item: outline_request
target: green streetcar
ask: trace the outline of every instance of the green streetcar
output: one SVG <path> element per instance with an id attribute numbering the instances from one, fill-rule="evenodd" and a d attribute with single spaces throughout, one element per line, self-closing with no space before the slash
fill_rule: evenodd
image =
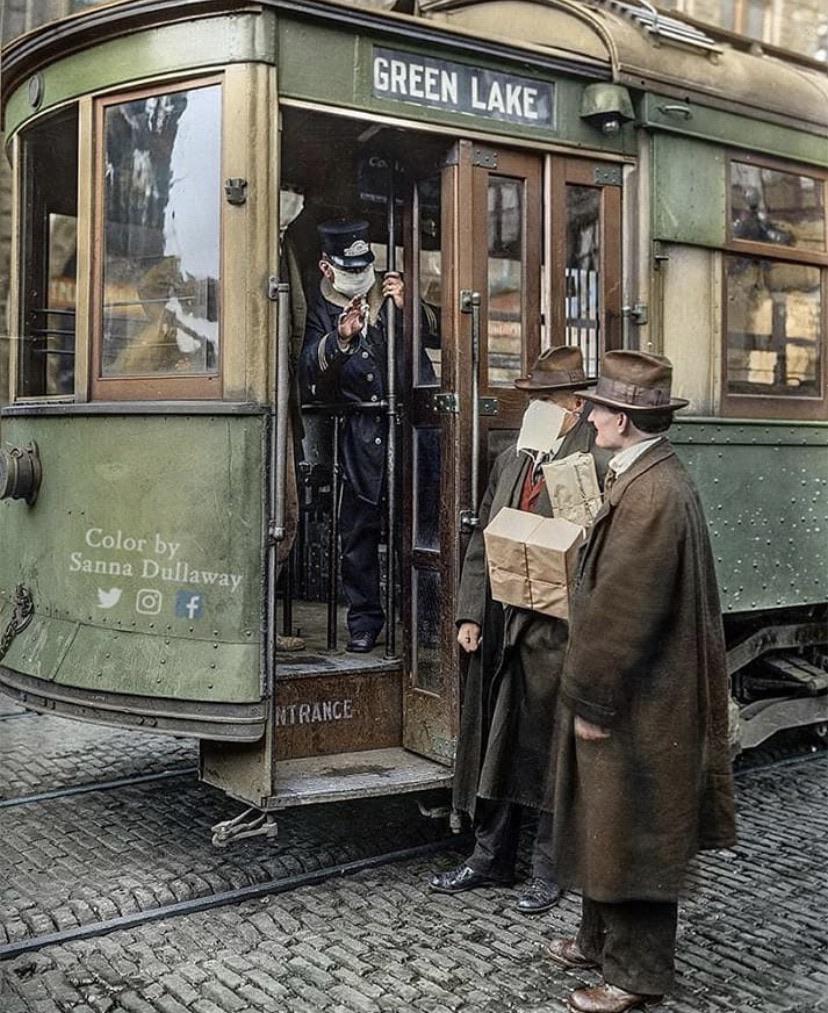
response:
<path id="1" fill-rule="evenodd" d="M 730 655 L 735 747 L 749 749 L 785 727 L 828 728 L 828 77 L 816 62 L 621 0 L 425 0 L 405 4 L 311 0 L 123 0 L 51 24 L 13 41 L 2 53 L 2 127 L 14 178 L 8 403 L 0 414 L 0 686 L 33 710 L 200 739 L 202 778 L 252 808 L 215 832 L 217 843 L 274 830 L 273 811 L 292 805 L 445 786 L 451 778 L 462 677 L 452 607 L 466 541 L 491 460 L 514 436 L 525 402 L 511 384 L 549 344 L 578 343 L 592 369 L 607 348 L 634 347 L 665 353 L 675 365 L 675 393 L 691 401 L 671 435 L 702 491 L 717 561 Z M 305 298 L 319 281 L 317 224 L 338 215 L 367 219 L 378 267 L 402 269 L 406 282 L 405 323 L 394 350 L 405 380 L 369 409 L 386 420 L 393 482 L 382 562 L 389 625 L 383 645 L 360 657 L 342 652 L 336 543 L 340 406 L 290 406 Z M 438 315 L 440 342 L 421 369 L 419 322 L 424 307 Z M 286 538 L 293 467 L 298 472 L 297 537 L 286 565 L 276 565 Z M 279 195 L 303 189 L 305 209 L 282 239 Z M 302 636 L 304 651 L 282 653 L 279 634 Z"/>

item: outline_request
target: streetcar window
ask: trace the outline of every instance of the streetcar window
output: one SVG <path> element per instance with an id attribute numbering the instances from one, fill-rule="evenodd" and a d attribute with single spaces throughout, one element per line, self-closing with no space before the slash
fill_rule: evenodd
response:
<path id="1" fill-rule="evenodd" d="M 817 170 L 799 170 L 772 162 L 766 164 L 758 157 L 734 154 L 729 163 L 729 224 L 727 250 L 724 255 L 725 359 L 723 402 L 724 414 L 790 417 L 820 417 L 826 401 L 826 278 L 828 267 L 826 248 L 826 175 Z"/>
<path id="2" fill-rule="evenodd" d="M 731 234 L 734 239 L 774 244 L 807 250 L 824 251 L 826 247 L 824 188 L 822 180 L 808 176 L 733 160 L 730 165 L 730 186 Z"/>
<path id="3" fill-rule="evenodd" d="M 822 302 L 820 270 L 816 267 L 771 260 L 727 255 L 726 260 L 727 300 L 727 372 L 728 392 L 738 394 L 793 395 L 808 397 L 821 397 L 821 334 Z"/>
<path id="4" fill-rule="evenodd" d="M 524 182 L 519 179 L 491 175 L 488 186 L 488 296 L 489 318 L 488 345 L 488 373 L 490 386 L 511 386 L 514 379 L 522 375 L 522 359 L 524 248 Z"/>
<path id="5" fill-rule="evenodd" d="M 23 220 L 22 275 L 23 290 L 18 393 L 20 397 L 44 397 L 73 395 L 74 389 L 76 278 L 78 118 L 76 108 L 38 122 L 21 136 Z"/>
<path id="6" fill-rule="evenodd" d="M 596 187 L 568 184 L 566 188 L 566 297 L 566 343 L 580 347 L 588 374 L 593 376 L 597 371 L 600 355 L 601 292 L 600 265 L 601 191 Z"/>
<path id="7" fill-rule="evenodd" d="M 177 89 L 106 104 L 103 110 L 103 156 L 102 301 L 98 323 L 100 376 L 105 379 L 150 376 L 190 377 L 218 373 L 221 179 L 221 89 L 219 85 Z"/>

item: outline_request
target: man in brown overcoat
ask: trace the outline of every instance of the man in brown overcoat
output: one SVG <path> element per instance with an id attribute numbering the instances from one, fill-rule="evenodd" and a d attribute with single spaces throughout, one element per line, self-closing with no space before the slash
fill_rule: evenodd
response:
<path id="1" fill-rule="evenodd" d="M 476 841 L 473 854 L 459 867 L 432 876 L 431 887 L 437 892 L 455 893 L 487 885 L 513 882 L 520 828 L 525 808 L 537 810 L 543 804 L 560 674 L 567 638 L 567 622 L 525 609 L 502 605 L 491 597 L 482 531 L 503 507 L 526 509 L 547 517 L 553 514 L 540 465 L 576 452 L 594 452 L 595 432 L 582 415 L 583 402 L 572 390 L 587 383 L 580 349 L 563 345 L 543 352 L 528 377 L 514 381 L 532 399 L 517 443 L 504 450 L 495 461 L 479 513 L 479 521 L 464 558 L 457 608 L 458 642 L 470 656 L 455 767 L 453 807 L 473 817 Z M 551 816 L 541 811 L 534 842 L 531 880 L 516 904 L 521 912 L 534 915 L 550 908 L 559 897 L 551 855 Z M 602 478 L 607 456 L 598 451 L 596 465 Z M 532 412 L 539 418 L 538 432 L 527 422 Z"/>
<path id="2" fill-rule="evenodd" d="M 551 941 L 546 955 L 567 967 L 599 967 L 605 981 L 598 987 L 577 989 L 569 998 L 570 1008 L 585 1013 L 622 1013 L 668 991 L 672 985 L 678 898 L 689 861 L 699 850 L 730 846 L 735 840 L 732 780 L 727 737 L 728 685 L 718 590 L 706 524 L 695 487 L 665 436 L 675 410 L 688 402 L 670 397 L 672 367 L 665 358 L 632 351 L 606 353 L 597 386 L 588 393 L 598 445 L 615 452 L 607 475 L 604 504 L 591 529 L 579 563 L 561 691 L 559 739 L 554 777 L 555 816 L 553 850 L 560 884 L 581 889 L 584 909 L 577 939 Z"/>

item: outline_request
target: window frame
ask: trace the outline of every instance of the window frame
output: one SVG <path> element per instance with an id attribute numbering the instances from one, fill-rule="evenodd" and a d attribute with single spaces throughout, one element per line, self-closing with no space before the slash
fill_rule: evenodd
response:
<path id="1" fill-rule="evenodd" d="M 721 258 L 721 413 L 723 417 L 803 420 L 825 420 L 828 415 L 828 170 L 808 165 L 737 150 L 729 150 L 725 160 L 725 196 L 726 216 L 725 241 Z M 727 255 L 749 257 L 768 262 L 790 263 L 806 267 L 816 267 L 820 272 L 820 295 L 821 303 L 819 345 L 820 359 L 820 396 L 790 394 L 752 393 L 733 393 L 728 390 L 728 292 Z M 815 179 L 822 184 L 825 250 L 817 251 L 735 238 L 732 233 L 731 168 L 734 162 Z"/>
<path id="2" fill-rule="evenodd" d="M 224 341 L 226 332 L 224 316 L 225 206 L 220 183 L 225 179 L 225 75 L 220 73 L 182 79 L 157 81 L 140 87 L 95 96 L 93 111 L 93 189 L 90 326 L 89 393 L 91 401 L 157 401 L 221 400 L 223 396 L 223 376 L 225 357 Z M 219 87 L 220 130 L 219 137 L 219 212 L 218 345 L 215 371 L 208 374 L 190 374 L 152 373 L 106 377 L 102 375 L 104 274 L 104 200 L 105 116 L 108 108 L 143 99 L 214 86 Z"/>

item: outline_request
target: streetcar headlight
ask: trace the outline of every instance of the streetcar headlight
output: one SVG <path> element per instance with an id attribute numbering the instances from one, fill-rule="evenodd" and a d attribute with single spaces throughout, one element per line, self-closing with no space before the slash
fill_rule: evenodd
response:
<path id="1" fill-rule="evenodd" d="M 37 445 L 33 442 L 22 447 L 9 447 L 0 449 L 0 499 L 25 499 L 29 505 L 33 505 L 37 497 L 42 477 L 42 470 Z"/>
<path id="2" fill-rule="evenodd" d="M 619 134 L 623 122 L 634 120 L 634 112 L 629 93 L 625 87 L 601 82 L 585 87 L 582 98 L 580 116 L 592 126 L 602 130 L 607 135 Z"/>

